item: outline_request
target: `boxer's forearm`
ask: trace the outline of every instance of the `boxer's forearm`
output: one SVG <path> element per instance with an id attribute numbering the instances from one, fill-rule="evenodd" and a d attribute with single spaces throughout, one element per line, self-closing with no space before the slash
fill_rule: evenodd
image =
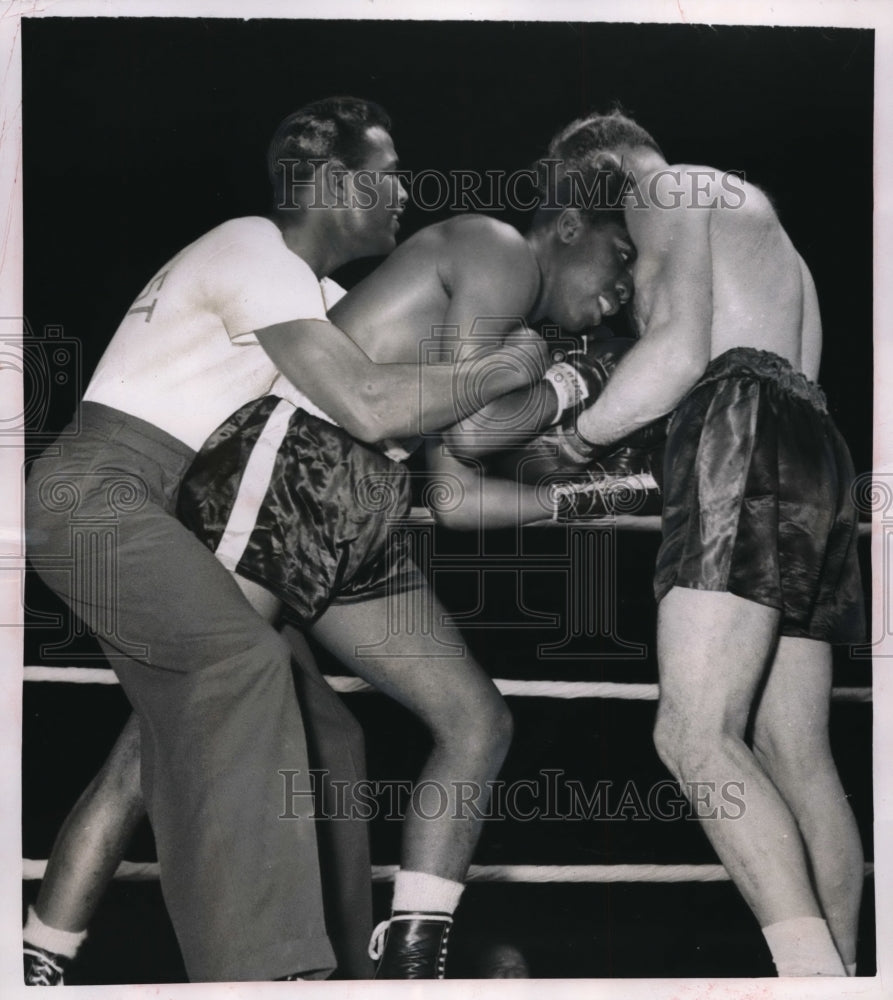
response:
<path id="1" fill-rule="evenodd" d="M 542 381 L 499 397 L 446 431 L 443 437 L 453 454 L 459 458 L 472 459 L 519 446 L 549 427 L 555 420 L 557 412 L 556 392 L 550 382 Z"/>
<path id="2" fill-rule="evenodd" d="M 496 350 L 483 351 L 458 364 L 382 364 L 374 362 L 339 329 L 328 322 L 311 320 L 285 323 L 257 331 L 258 340 L 282 375 L 351 435 L 365 442 L 376 442 L 389 437 L 405 437 L 431 432 L 453 424 L 492 400 L 540 378 L 544 369 L 542 346 L 537 340 L 519 340 Z"/>
<path id="3" fill-rule="evenodd" d="M 592 405 L 577 416 L 577 432 L 596 446 L 613 443 L 672 411 L 700 377 L 709 362 L 713 305 L 713 278 L 709 212 L 682 205 L 666 209 L 652 206 L 647 212 L 627 211 L 627 222 L 638 251 L 637 296 L 641 297 L 644 327 L 636 344 L 624 356 L 604 389 Z"/>
<path id="4" fill-rule="evenodd" d="M 419 383 L 422 390 L 419 395 L 421 433 L 432 433 L 462 423 L 474 414 L 469 424 L 474 425 L 479 412 L 491 412 L 493 406 L 500 412 L 512 409 L 528 398 L 532 389 L 536 387 L 544 372 L 547 355 L 540 340 L 511 340 L 498 350 L 480 350 L 456 365 L 421 365 Z M 445 394 L 446 378 L 451 379 L 449 393 Z"/>
<path id="5" fill-rule="evenodd" d="M 520 485 L 513 482 L 482 477 L 479 491 L 465 493 L 454 507 L 438 509 L 432 505 L 432 512 L 439 524 L 457 530 L 494 529 L 517 526 L 547 519 L 551 516 L 546 494 L 537 492 L 533 487 Z M 437 478 L 431 478 L 432 485 L 436 486 Z"/>
<path id="6" fill-rule="evenodd" d="M 709 349 L 705 352 L 669 351 L 666 345 L 672 341 L 672 335 L 655 329 L 636 344 L 621 361 L 602 393 L 593 404 L 578 415 L 576 425 L 578 432 L 585 440 L 594 444 L 605 445 L 618 441 L 672 411 L 701 375 L 709 359 Z"/>
<path id="7" fill-rule="evenodd" d="M 431 511 L 438 523 L 456 530 L 511 527 L 550 517 L 550 499 L 547 491 L 506 479 L 484 475 L 480 463 L 465 463 L 457 461 L 448 448 L 432 442 L 428 451 L 430 476 L 427 494 Z"/>
<path id="8" fill-rule="evenodd" d="M 609 337 L 582 343 L 563 354 L 548 370 L 544 379 L 529 389 L 499 399 L 448 432 L 447 440 L 454 454 L 467 459 L 486 455 L 496 451 L 516 449 L 563 420 L 565 414 L 575 412 L 587 403 L 591 406 L 603 392 L 619 361 L 635 342 L 631 338 Z"/>

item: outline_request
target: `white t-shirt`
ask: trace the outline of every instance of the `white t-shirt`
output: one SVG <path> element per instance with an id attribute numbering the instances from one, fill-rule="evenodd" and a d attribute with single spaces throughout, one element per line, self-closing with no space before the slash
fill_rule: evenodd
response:
<path id="1" fill-rule="evenodd" d="M 283 321 L 326 318 L 326 312 L 345 291 L 326 278 L 320 283 L 306 262 L 288 249 L 276 224 L 261 217 L 246 217 L 225 222 L 182 250 L 154 276 L 125 316 L 100 361 L 84 395 L 84 399 L 105 404 L 152 423 L 197 451 L 217 426 L 243 403 L 267 393 L 279 372 L 257 340 L 255 331 Z"/>

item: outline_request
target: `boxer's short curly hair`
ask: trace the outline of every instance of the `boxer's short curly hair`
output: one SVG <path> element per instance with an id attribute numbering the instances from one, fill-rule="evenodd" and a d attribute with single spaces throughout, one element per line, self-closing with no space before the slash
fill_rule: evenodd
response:
<path id="1" fill-rule="evenodd" d="M 617 109 L 608 114 L 593 114 L 577 119 L 558 132 L 549 143 L 547 157 L 564 161 L 567 166 L 582 166 L 594 156 L 625 147 L 645 146 L 663 155 L 662 151 L 651 135 L 634 121 Z"/>
<path id="2" fill-rule="evenodd" d="M 536 173 L 539 201 L 532 223 L 534 228 L 547 224 L 566 208 L 577 209 L 591 226 L 603 226 L 611 224 L 624 225 L 624 212 L 623 199 L 626 177 L 613 157 L 605 156 L 572 165 L 568 170 L 561 161 L 546 157 L 536 163 L 533 168 Z"/>
<path id="3" fill-rule="evenodd" d="M 349 170 L 361 167 L 368 153 L 367 131 L 376 125 L 390 132 L 391 121 L 384 109 L 374 102 L 349 96 L 327 98 L 311 103 L 288 115 L 278 126 L 269 145 L 267 159 L 268 175 L 278 201 L 281 197 L 285 170 L 283 160 L 289 164 L 289 180 L 306 180 L 312 177 L 314 169 L 312 160 L 337 161 Z"/>
<path id="4" fill-rule="evenodd" d="M 645 146 L 661 153 L 656 141 L 642 128 L 620 111 L 616 110 L 608 114 L 594 114 L 577 119 L 559 131 L 550 141 L 546 154 L 536 164 L 540 202 L 534 224 L 547 220 L 555 211 L 568 207 L 578 208 L 593 225 L 623 222 L 622 198 L 628 180 L 622 169 L 619 151 L 625 147 Z"/>

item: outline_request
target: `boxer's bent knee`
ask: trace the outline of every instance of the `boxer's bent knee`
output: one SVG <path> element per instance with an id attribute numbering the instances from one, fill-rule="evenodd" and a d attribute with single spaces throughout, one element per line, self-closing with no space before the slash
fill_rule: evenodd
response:
<path id="1" fill-rule="evenodd" d="M 659 708 L 653 732 L 653 742 L 659 758 L 676 779 L 683 782 L 705 780 L 707 775 L 716 768 L 716 763 L 741 743 L 740 734 L 731 726 L 699 725 L 699 720 L 686 713 Z"/>
<path id="2" fill-rule="evenodd" d="M 488 735 L 488 742 L 493 752 L 506 753 L 512 741 L 514 730 L 514 722 L 512 713 L 508 706 L 502 698 L 499 696 L 492 699 L 486 710 L 484 722 Z"/>
<path id="3" fill-rule="evenodd" d="M 492 695 L 479 697 L 471 708 L 465 708 L 458 702 L 459 714 L 448 713 L 434 728 L 435 737 L 441 745 L 451 745 L 459 748 L 464 756 L 483 761 L 503 758 L 507 752 L 513 736 L 513 716 L 506 703 L 494 688 Z"/>

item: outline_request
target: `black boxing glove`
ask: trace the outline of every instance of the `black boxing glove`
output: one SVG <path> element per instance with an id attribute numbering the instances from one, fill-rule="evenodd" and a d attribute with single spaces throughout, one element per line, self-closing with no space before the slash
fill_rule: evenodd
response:
<path id="1" fill-rule="evenodd" d="M 488 456 L 487 467 L 492 474 L 533 484 L 554 473 L 574 473 L 584 471 L 590 466 L 596 456 L 607 453 L 615 446 L 594 446 L 576 433 L 575 420 L 577 412 L 597 399 L 620 359 L 635 341 L 630 338 L 613 337 L 597 339 L 587 338 L 579 347 L 569 351 L 547 371 L 543 381 L 550 384 L 556 395 L 557 411 L 550 426 L 522 445 Z"/>
<path id="2" fill-rule="evenodd" d="M 598 398 L 620 359 L 635 341 L 630 338 L 612 337 L 600 339 L 586 338 L 581 346 L 567 352 L 562 359 L 554 363 L 545 373 L 543 380 L 550 383 L 556 395 L 557 409 L 552 422 L 557 425 L 568 412 L 575 413 L 585 405 L 591 405 Z"/>
<path id="3" fill-rule="evenodd" d="M 620 441 L 609 446 L 610 450 L 596 457 L 590 469 L 612 475 L 633 475 L 643 473 L 652 474 L 660 485 L 662 478 L 662 471 L 664 447 L 670 417 L 667 416 L 641 428 Z"/>
<path id="4" fill-rule="evenodd" d="M 550 369 L 546 376 L 559 395 L 559 405 L 564 405 L 563 418 L 519 447 L 508 449 L 488 457 L 486 467 L 491 474 L 533 485 L 560 477 L 571 477 L 586 473 L 621 476 L 639 474 L 654 475 L 661 479 L 662 451 L 671 415 L 662 417 L 640 428 L 618 441 L 603 445 L 594 445 L 576 431 L 576 418 L 578 410 L 595 402 L 622 357 L 636 341 L 630 338 L 612 337 L 593 340 L 568 353 Z"/>
<path id="5" fill-rule="evenodd" d="M 578 433 L 568 415 L 593 404 L 600 395 L 620 360 L 636 341 L 632 338 L 612 337 L 588 342 L 586 346 L 568 352 L 565 359 L 552 365 L 543 378 L 550 381 L 558 396 L 559 413 L 554 422 L 562 424 L 561 451 L 569 461 L 586 462 L 598 456 L 627 452 L 629 464 L 634 464 L 634 452 L 649 453 L 663 446 L 672 414 L 668 414 L 645 425 L 609 445 L 595 445 Z"/>
<path id="6" fill-rule="evenodd" d="M 638 431 L 619 442 L 604 446 L 593 446 L 581 438 L 575 431 L 573 417 L 568 417 L 561 425 L 551 428 L 520 447 L 490 456 L 485 464 L 488 473 L 530 485 L 534 485 L 556 477 L 572 477 L 583 474 L 626 476 L 640 474 L 651 474 L 660 482 L 662 478 L 663 451 L 667 421 L 663 419 Z M 643 446 L 628 442 L 640 440 Z"/>

